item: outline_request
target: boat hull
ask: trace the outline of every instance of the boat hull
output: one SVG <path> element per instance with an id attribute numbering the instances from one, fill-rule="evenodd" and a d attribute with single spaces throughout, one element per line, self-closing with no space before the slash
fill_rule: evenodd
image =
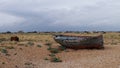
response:
<path id="1" fill-rule="evenodd" d="M 61 45 L 67 48 L 78 49 L 92 49 L 96 48 L 99 49 L 104 48 L 103 43 L 103 36 L 102 35 L 98 36 L 74 36 L 60 35 L 56 35 L 54 38 L 55 41 Z"/>

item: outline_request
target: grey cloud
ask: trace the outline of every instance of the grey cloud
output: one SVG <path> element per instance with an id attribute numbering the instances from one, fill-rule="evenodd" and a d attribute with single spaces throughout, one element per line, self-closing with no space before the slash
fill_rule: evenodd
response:
<path id="1" fill-rule="evenodd" d="M 7 29 L 15 31 L 18 30 L 23 30 L 29 31 L 31 30 L 46 31 L 69 30 L 119 30 L 120 23 L 119 19 L 120 15 L 120 1 L 118 0 L 81 0 L 59 0 L 61 1 L 53 0 L 22 0 L 24 1 L 16 0 L 2 0 L 0 3 L 0 12 L 5 12 L 3 13 L 9 14 L 16 17 L 16 18 L 20 18 L 18 17 L 25 19 L 25 20 L 18 23 L 15 23 L 14 26 L 0 26 L 4 29 L 0 29 L 2 30 L 0 31 L 9 30 Z M 8 23 L 8 25 L 12 25 L 10 24 Z M 8 21 L 11 22 L 12 24 L 12 21 Z M 7 21 L 7 16 L 6 19 Z M 1 21 L 0 23 L 2 23 Z"/>

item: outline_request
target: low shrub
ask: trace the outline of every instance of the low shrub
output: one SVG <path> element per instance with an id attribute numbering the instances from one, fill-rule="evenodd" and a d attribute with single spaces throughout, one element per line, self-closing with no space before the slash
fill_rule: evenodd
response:
<path id="1" fill-rule="evenodd" d="M 52 46 L 52 43 L 47 43 L 44 45 L 51 46 Z"/>
<path id="2" fill-rule="evenodd" d="M 60 58 L 54 57 L 52 59 L 51 57 L 51 62 L 62 62 L 62 60 Z"/>
<path id="3" fill-rule="evenodd" d="M 3 49 L 2 47 L 1 52 L 6 54 L 7 53 L 9 52 L 4 48 Z"/>
<path id="4" fill-rule="evenodd" d="M 20 43 L 16 45 L 20 46 L 25 46 L 25 44 L 23 43 Z"/>
<path id="5" fill-rule="evenodd" d="M 66 50 L 66 47 L 62 46 L 59 46 L 59 50 L 63 51 Z"/>
<path id="6" fill-rule="evenodd" d="M 55 55 L 56 54 L 52 53 L 48 55 L 51 57 L 55 57 Z"/>
<path id="7" fill-rule="evenodd" d="M 47 49 L 47 50 L 51 50 L 52 48 L 50 45 Z"/>
<path id="8" fill-rule="evenodd" d="M 35 44 L 33 42 L 29 42 L 26 44 L 30 44 L 28 45 L 32 46 Z"/>
<path id="9" fill-rule="evenodd" d="M 15 41 L 10 41 L 9 43 L 10 45 L 14 45 L 18 43 Z"/>
<path id="10" fill-rule="evenodd" d="M 6 41 L 6 38 L 0 38 L 0 41 Z"/>
<path id="11" fill-rule="evenodd" d="M 56 48 L 51 48 L 50 51 L 52 53 L 59 53 L 59 50 Z"/>
<path id="12" fill-rule="evenodd" d="M 7 49 L 14 49 L 14 47 L 12 46 L 6 46 Z"/>
<path id="13" fill-rule="evenodd" d="M 48 42 L 48 40 L 44 40 L 47 42 Z"/>
<path id="14" fill-rule="evenodd" d="M 33 63 L 27 62 L 23 64 L 27 65 L 31 65 Z"/>
<path id="15" fill-rule="evenodd" d="M 38 44 L 38 45 L 36 46 L 41 48 L 42 46 Z"/>
<path id="16" fill-rule="evenodd" d="M 43 60 L 49 60 L 47 57 Z"/>

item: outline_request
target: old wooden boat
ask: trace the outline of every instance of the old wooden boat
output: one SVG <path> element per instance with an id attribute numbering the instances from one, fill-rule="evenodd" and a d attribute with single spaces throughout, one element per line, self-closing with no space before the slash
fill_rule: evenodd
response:
<path id="1" fill-rule="evenodd" d="M 93 48 L 91 49 L 95 48 L 100 49 L 104 48 L 103 43 L 103 35 L 95 36 L 77 36 L 63 35 L 54 35 L 54 40 L 58 43 L 67 48 L 78 49 L 84 49 L 88 48 L 86 49 L 91 48 L 89 49 Z"/>

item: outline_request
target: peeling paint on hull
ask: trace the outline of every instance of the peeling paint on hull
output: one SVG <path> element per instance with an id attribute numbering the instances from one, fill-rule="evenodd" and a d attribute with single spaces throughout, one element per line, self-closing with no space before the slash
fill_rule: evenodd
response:
<path id="1" fill-rule="evenodd" d="M 61 35 L 55 35 L 54 38 L 55 41 L 65 47 L 75 49 L 95 49 L 93 48 L 99 49 L 104 48 L 103 43 L 103 36 L 102 35 L 96 36 L 75 36 Z"/>

